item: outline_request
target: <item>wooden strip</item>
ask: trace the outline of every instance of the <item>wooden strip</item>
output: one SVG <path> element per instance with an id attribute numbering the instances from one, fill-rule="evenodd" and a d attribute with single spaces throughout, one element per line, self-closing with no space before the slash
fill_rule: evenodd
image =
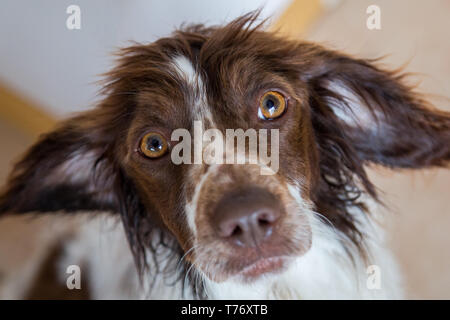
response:
<path id="1" fill-rule="evenodd" d="M 319 17 L 324 8 L 320 0 L 293 0 L 292 2 L 284 12 L 269 29 L 272 31 L 276 31 L 286 37 L 297 39 L 306 32 L 307 28 Z"/>
<path id="2" fill-rule="evenodd" d="M 43 111 L 43 108 L 36 105 L 0 83 L 0 117 L 13 125 L 27 134 L 35 137 L 54 128 L 57 119 Z"/>

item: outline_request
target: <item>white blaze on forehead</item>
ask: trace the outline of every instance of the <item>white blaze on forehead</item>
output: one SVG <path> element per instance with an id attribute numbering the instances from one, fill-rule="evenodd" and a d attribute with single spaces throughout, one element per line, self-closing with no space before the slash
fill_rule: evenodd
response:
<path id="1" fill-rule="evenodd" d="M 187 84 L 187 88 L 191 91 L 190 97 L 185 97 L 188 99 L 193 99 L 193 101 L 189 100 L 185 101 L 190 105 L 187 106 L 193 116 L 193 128 L 198 127 L 198 122 L 201 125 L 197 129 L 201 131 L 200 136 L 195 140 L 202 139 L 202 132 L 206 129 L 205 127 L 206 121 L 212 129 L 215 127 L 210 107 L 208 104 L 204 84 L 204 80 L 198 71 L 192 63 L 187 57 L 180 55 L 173 57 L 172 63 L 174 74 L 179 79 Z M 195 220 L 198 205 L 198 201 L 201 189 L 208 176 L 208 171 L 201 178 L 195 189 L 192 201 L 185 205 L 185 209 L 188 225 L 195 237 L 197 231 Z M 190 134 L 198 134 L 198 132 L 193 132 Z M 201 154 L 204 150 L 199 150 Z"/>
<path id="2" fill-rule="evenodd" d="M 202 80 L 189 59 L 187 57 L 183 56 L 177 56 L 173 59 L 172 63 L 175 68 L 175 70 L 178 74 L 180 76 L 190 84 L 194 86 L 202 86 L 203 84 Z"/>
<path id="3" fill-rule="evenodd" d="M 193 64 L 187 57 L 183 56 L 177 56 L 173 58 L 172 64 L 177 75 L 181 80 L 186 82 L 190 90 L 192 90 L 192 95 L 194 99 L 191 112 L 194 116 L 194 120 L 199 120 L 203 122 L 206 120 L 211 124 L 213 123 L 213 118 L 210 109 L 210 107 L 207 102 L 206 94 L 203 80 L 201 76 L 197 71 Z"/>

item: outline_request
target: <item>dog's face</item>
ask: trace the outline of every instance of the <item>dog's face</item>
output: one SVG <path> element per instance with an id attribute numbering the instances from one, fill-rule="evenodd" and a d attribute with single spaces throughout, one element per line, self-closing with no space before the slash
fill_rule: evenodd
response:
<path id="1" fill-rule="evenodd" d="M 149 78 L 158 79 L 158 84 L 143 85 L 136 94 L 136 114 L 130 125 L 121 162 L 128 175 L 135 181 L 145 203 L 155 211 L 164 224 L 177 239 L 185 252 L 189 252 L 185 257 L 213 279 L 219 282 L 235 275 L 248 280 L 261 274 L 282 269 L 287 258 L 305 253 L 311 243 L 311 231 L 304 210 L 312 207 L 310 194 L 311 184 L 317 169 L 317 151 L 315 147 L 306 87 L 291 69 L 281 74 L 277 72 L 282 58 L 278 55 L 263 55 L 260 48 L 267 45 L 279 46 L 277 39 L 260 34 L 256 39 L 221 47 L 222 52 L 212 60 L 204 55 L 216 54 L 216 47 L 189 57 L 175 51 L 152 62 L 157 69 L 157 74 L 148 73 Z M 249 153 L 250 146 L 242 151 L 234 144 L 231 150 L 225 146 L 225 137 L 219 141 L 205 141 L 199 147 L 204 159 L 213 142 L 223 143 L 222 154 L 216 155 L 220 161 L 195 163 L 193 153 L 188 158 L 192 164 L 175 164 L 172 158 L 178 142 L 172 139 L 172 133 L 179 128 L 186 129 L 193 139 L 198 139 L 195 124 L 203 131 L 218 130 L 224 137 L 228 130 L 254 130 L 258 133 L 266 129 L 268 133 L 266 148 L 272 150 L 272 140 L 277 146 L 270 158 L 278 157 L 279 163 L 276 168 L 270 167 L 260 159 L 242 164 L 224 161 L 229 153 Z M 277 131 L 277 140 L 272 139 L 273 130 Z M 197 150 L 192 141 L 192 153 Z M 301 204 L 296 200 L 296 196 L 301 197 Z"/>
<path id="2" fill-rule="evenodd" d="M 249 17 L 243 17 L 222 28 L 192 27 L 148 45 L 137 45 L 123 50 L 117 67 L 109 73 L 104 89 L 105 99 L 96 109 L 66 122 L 38 142 L 17 166 L 0 201 L 0 212 L 107 210 L 120 213 L 132 247 L 139 263 L 141 253 L 153 246 L 155 229 L 172 238 L 184 259 L 213 281 L 220 282 L 231 279 L 247 283 L 267 274 L 275 274 L 284 270 L 292 259 L 308 251 L 313 240 L 310 215 L 315 212 L 323 216 L 343 235 L 357 244 L 360 236 L 358 228 L 348 211 L 350 207 L 364 208 L 357 198 L 362 192 L 376 198 L 376 194 L 362 166 L 369 162 L 395 167 L 421 167 L 445 164 L 450 158 L 450 118 L 448 114 L 427 109 L 426 103 L 400 82 L 403 78 L 395 73 L 383 71 L 364 60 L 357 60 L 314 44 L 291 41 L 248 27 Z M 269 133 L 264 139 L 257 135 L 258 150 L 269 150 L 270 163 L 260 158 L 242 163 L 221 161 L 231 152 L 246 157 L 251 151 L 223 143 L 219 135 L 238 129 Z M 188 143 L 173 133 L 180 129 L 193 139 Z M 214 140 L 198 136 L 199 132 L 216 132 Z M 199 138 L 204 142 L 199 146 L 193 141 Z M 184 161 L 174 161 L 180 155 Z M 205 161 L 210 156 L 216 161 Z"/>

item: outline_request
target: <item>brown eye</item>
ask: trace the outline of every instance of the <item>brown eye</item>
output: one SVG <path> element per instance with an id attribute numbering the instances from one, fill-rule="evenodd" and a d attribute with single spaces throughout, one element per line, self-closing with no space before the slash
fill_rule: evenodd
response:
<path id="1" fill-rule="evenodd" d="M 143 154 L 147 157 L 152 158 L 158 158 L 162 156 L 166 153 L 168 149 L 168 145 L 166 140 L 160 133 L 152 132 L 147 134 L 143 137 L 140 145 L 140 149 Z"/>
<path id="2" fill-rule="evenodd" d="M 268 120 L 274 119 L 280 117 L 286 109 L 286 101 L 283 95 L 275 91 L 268 91 L 262 96 L 260 100 L 259 105 L 258 115 L 261 119 Z"/>

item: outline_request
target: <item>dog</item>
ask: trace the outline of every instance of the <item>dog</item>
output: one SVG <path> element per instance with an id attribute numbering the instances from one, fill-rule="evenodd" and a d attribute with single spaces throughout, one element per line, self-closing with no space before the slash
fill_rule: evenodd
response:
<path id="1" fill-rule="evenodd" d="M 81 230 L 68 247 L 65 253 L 76 252 L 90 261 L 99 261 L 102 248 L 95 248 L 96 224 L 113 223 L 108 229 L 112 238 L 102 247 L 115 246 L 115 260 L 90 264 L 88 272 L 92 281 L 109 276 L 110 287 L 94 290 L 94 299 L 108 296 L 179 299 L 402 299 L 402 282 L 396 263 L 384 243 L 382 223 L 386 219 L 378 212 L 382 201 L 366 173 L 366 165 L 379 165 L 394 169 L 409 168 L 446 167 L 450 159 L 450 114 L 437 110 L 405 83 L 405 74 L 380 68 L 375 60 L 358 59 L 313 43 L 287 39 L 262 29 L 255 14 L 247 14 L 224 26 L 190 25 L 150 44 L 135 44 L 120 51 L 116 67 L 108 73 L 102 91 L 104 98 L 97 107 L 63 122 L 53 132 L 43 135 L 16 165 L 0 198 L 0 213 L 57 213 L 86 212 Z M 230 150 L 245 156 L 248 152 L 231 147 L 216 149 L 220 135 L 231 129 L 253 130 L 268 133 L 265 139 L 273 163 L 279 157 L 276 168 L 261 160 L 239 163 L 220 162 Z M 181 139 L 173 139 L 175 129 L 192 135 L 196 126 L 203 132 L 215 132 L 217 136 L 198 147 L 191 141 L 184 144 L 179 156 L 187 161 L 176 163 L 173 151 L 180 150 Z M 183 147 L 192 147 L 203 155 L 213 145 L 215 162 L 191 161 L 194 155 Z M 370 270 L 380 271 L 373 287 L 370 282 Z"/>

